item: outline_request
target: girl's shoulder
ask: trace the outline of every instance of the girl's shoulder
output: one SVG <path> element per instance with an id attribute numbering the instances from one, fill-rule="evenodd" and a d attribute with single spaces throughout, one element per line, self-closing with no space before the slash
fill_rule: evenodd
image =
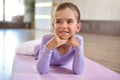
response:
<path id="1" fill-rule="evenodd" d="M 75 35 L 75 37 L 79 40 L 83 40 L 84 39 L 83 36 L 79 35 Z"/>
<path id="2" fill-rule="evenodd" d="M 76 39 L 77 38 L 81 45 L 82 47 L 84 44 L 84 38 L 80 35 L 75 35 Z"/>
<path id="3" fill-rule="evenodd" d="M 46 34 L 42 37 L 42 41 L 46 41 L 45 42 L 51 39 L 54 35 L 52 34 Z"/>

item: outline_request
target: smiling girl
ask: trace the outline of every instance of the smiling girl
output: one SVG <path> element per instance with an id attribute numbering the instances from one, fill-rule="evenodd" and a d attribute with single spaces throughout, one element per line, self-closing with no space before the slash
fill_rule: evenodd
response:
<path id="1" fill-rule="evenodd" d="M 83 42 L 83 37 L 79 35 L 76 35 L 76 33 L 80 31 L 81 27 L 80 18 L 80 14 L 79 10 L 76 5 L 73 4 L 68 2 L 64 2 L 66 3 L 62 3 L 57 6 L 54 17 L 53 18 L 53 23 L 54 35 L 50 34 L 43 36 L 41 44 L 36 46 L 35 49 L 35 55 L 38 60 L 37 65 L 37 69 L 40 74 L 44 74 L 48 72 L 50 66 L 61 66 L 67 64 L 73 57 L 73 62 L 72 69 L 73 73 L 77 74 L 81 74 L 83 70 L 84 66 L 84 59 Z"/>

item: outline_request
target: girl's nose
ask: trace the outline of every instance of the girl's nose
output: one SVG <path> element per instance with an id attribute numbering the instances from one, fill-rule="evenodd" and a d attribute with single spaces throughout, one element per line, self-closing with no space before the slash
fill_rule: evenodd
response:
<path id="1" fill-rule="evenodd" d="M 65 30 L 67 27 L 67 23 L 65 22 L 63 22 L 62 26 Z"/>

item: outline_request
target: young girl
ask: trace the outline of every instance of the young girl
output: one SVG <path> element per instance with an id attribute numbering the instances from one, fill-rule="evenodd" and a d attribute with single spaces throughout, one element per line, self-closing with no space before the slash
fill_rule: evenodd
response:
<path id="1" fill-rule="evenodd" d="M 72 69 L 73 73 L 77 74 L 81 74 L 82 70 L 83 71 L 84 64 L 84 60 L 83 43 L 83 37 L 82 37 L 79 35 L 75 35 L 75 33 L 79 32 L 81 28 L 80 17 L 80 13 L 76 5 L 73 5 L 75 4 L 64 2 L 66 3 L 62 3 L 59 5 L 58 6 L 55 12 L 54 18 L 53 19 L 53 23 L 54 35 L 51 34 L 43 36 L 43 38 L 41 44 L 42 45 L 37 45 L 35 49 L 36 58 L 38 58 L 37 67 L 38 72 L 41 74 L 47 73 L 49 69 L 50 66 L 61 66 L 67 64 L 73 57 L 73 62 Z"/>

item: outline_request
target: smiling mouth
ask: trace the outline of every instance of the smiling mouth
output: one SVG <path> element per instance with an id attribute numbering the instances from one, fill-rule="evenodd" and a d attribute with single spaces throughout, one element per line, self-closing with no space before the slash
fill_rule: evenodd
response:
<path id="1" fill-rule="evenodd" d="M 65 31 L 60 31 L 59 33 L 63 34 L 67 34 L 71 32 Z"/>
<path id="2" fill-rule="evenodd" d="M 59 35 L 60 33 L 59 37 L 62 39 L 68 39 L 69 37 L 70 32 L 68 31 L 59 31 Z"/>

